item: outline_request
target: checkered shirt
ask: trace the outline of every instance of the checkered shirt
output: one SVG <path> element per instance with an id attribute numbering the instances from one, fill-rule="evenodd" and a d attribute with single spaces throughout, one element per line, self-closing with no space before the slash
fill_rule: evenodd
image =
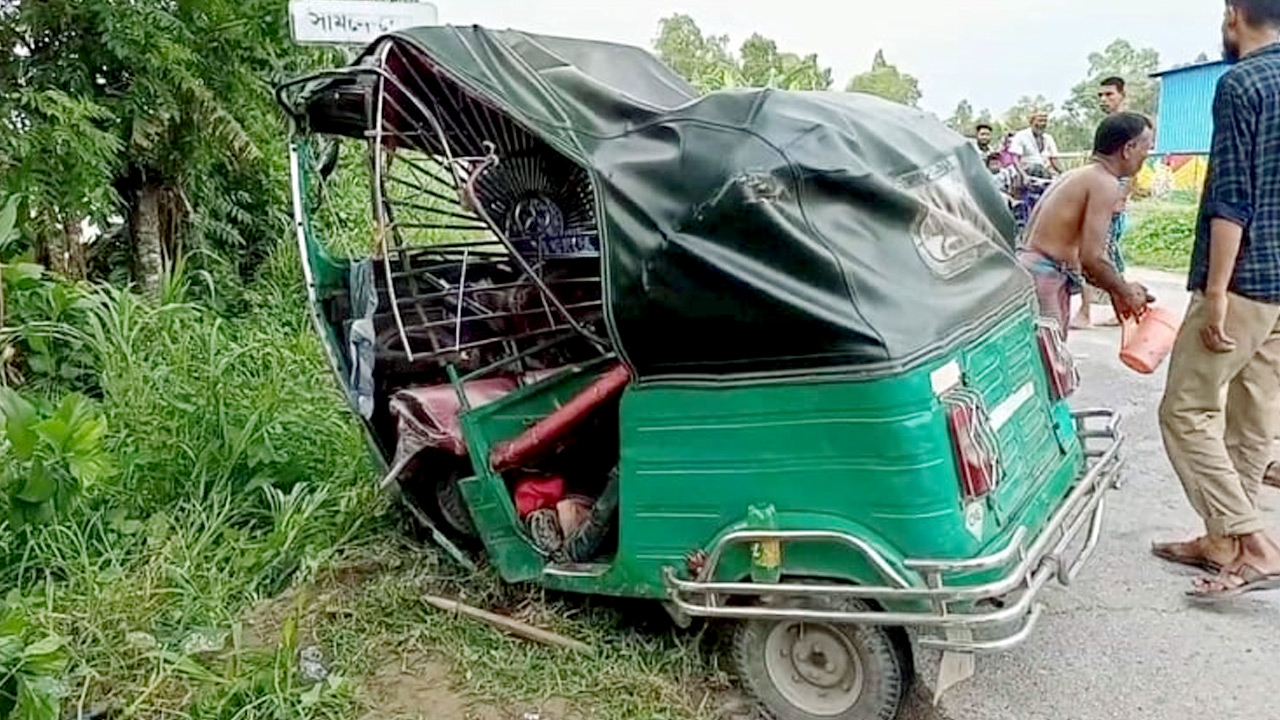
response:
<path id="1" fill-rule="evenodd" d="M 1280 43 L 1255 52 L 1238 62 L 1219 81 L 1213 104 L 1214 129 L 1207 182 L 1203 194 L 1188 285 L 1190 290 L 1205 290 L 1209 268 L 1210 219 L 1221 218 L 1244 227 L 1243 241 L 1229 289 L 1234 293 L 1259 302 L 1280 304 Z"/>

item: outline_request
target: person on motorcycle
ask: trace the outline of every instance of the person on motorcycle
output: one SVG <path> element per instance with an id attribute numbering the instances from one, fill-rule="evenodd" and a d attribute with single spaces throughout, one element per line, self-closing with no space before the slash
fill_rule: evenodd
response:
<path id="1" fill-rule="evenodd" d="M 1061 173 L 1059 162 L 1059 151 L 1053 136 L 1046 131 L 1048 123 L 1048 113 L 1039 110 L 1032 113 L 1028 127 L 1020 131 L 1013 136 L 1010 147 L 1011 152 L 1019 158 L 1019 165 L 1029 176 L 1051 178 Z"/>

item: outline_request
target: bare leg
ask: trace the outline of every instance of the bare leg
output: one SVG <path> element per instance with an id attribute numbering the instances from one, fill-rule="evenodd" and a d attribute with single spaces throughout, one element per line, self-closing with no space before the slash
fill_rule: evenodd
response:
<path id="1" fill-rule="evenodd" d="M 1082 290 L 1081 295 L 1081 303 L 1080 308 L 1076 315 L 1072 318 L 1071 324 L 1071 328 L 1076 329 L 1087 329 L 1093 327 L 1092 314 L 1092 305 L 1097 298 L 1098 291 L 1091 285 L 1086 284 Z"/>
<path id="2" fill-rule="evenodd" d="M 1073 329 L 1087 329 L 1092 327 L 1091 308 L 1091 304 L 1089 294 L 1090 290 L 1087 287 L 1085 291 L 1082 295 L 1082 300 L 1080 309 L 1072 319 L 1070 327 Z"/>

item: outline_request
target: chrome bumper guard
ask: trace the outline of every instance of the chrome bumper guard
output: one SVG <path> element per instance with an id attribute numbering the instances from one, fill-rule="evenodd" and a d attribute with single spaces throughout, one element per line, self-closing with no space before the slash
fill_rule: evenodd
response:
<path id="1" fill-rule="evenodd" d="M 800 542 L 840 543 L 858 552 L 885 578 L 886 585 L 825 585 L 790 583 L 708 582 L 680 579 L 673 568 L 665 568 L 664 577 L 673 611 L 692 617 L 747 619 L 786 619 L 906 627 L 917 630 L 917 644 L 930 649 L 967 653 L 1001 652 L 1022 643 L 1032 632 L 1044 608 L 1035 598 L 1050 578 L 1070 586 L 1100 540 L 1107 491 L 1119 486 L 1122 439 L 1119 414 L 1110 410 L 1089 410 L 1074 414 L 1078 435 L 1085 446 L 1088 463 L 1086 472 L 1036 538 L 1028 544 L 1026 527 L 1017 528 L 1006 547 L 987 556 L 960 560 L 907 559 L 903 565 L 923 578 L 925 587 L 909 583 L 890 561 L 863 540 L 839 531 L 735 531 L 721 538 L 708 556 L 704 576 L 713 577 L 718 562 L 729 547 L 776 539 L 785 545 Z M 861 599 L 889 603 L 929 603 L 928 611 L 850 611 L 737 603 L 725 604 L 725 599 L 764 598 L 771 596 L 804 597 L 828 599 Z M 1012 567 L 997 579 L 980 585 L 947 585 L 955 575 Z M 1083 535 L 1083 545 L 1074 554 L 1069 551 Z"/>

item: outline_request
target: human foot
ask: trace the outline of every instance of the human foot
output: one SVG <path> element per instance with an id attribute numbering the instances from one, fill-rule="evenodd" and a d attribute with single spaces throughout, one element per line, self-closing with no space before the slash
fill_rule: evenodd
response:
<path id="1" fill-rule="evenodd" d="M 1195 579 L 1192 590 L 1187 591 L 1188 596 L 1199 601 L 1214 602 L 1236 597 L 1252 592 L 1280 589 L 1280 572 L 1267 573 L 1245 563 L 1236 569 L 1219 573 L 1216 577 Z"/>
<path id="2" fill-rule="evenodd" d="M 1266 533 L 1261 532 L 1239 537 L 1239 552 L 1236 558 L 1228 564 L 1222 564 L 1223 570 L 1215 577 L 1197 579 L 1188 595 L 1199 600 L 1214 601 L 1235 597 L 1254 591 L 1280 589 L 1280 548 Z"/>
<path id="3" fill-rule="evenodd" d="M 1238 558 L 1241 552 L 1234 538 L 1215 538 L 1207 536 L 1202 536 L 1190 541 L 1152 544 L 1151 553 L 1161 559 L 1178 564 L 1186 565 L 1214 573 L 1219 572 Z"/>

